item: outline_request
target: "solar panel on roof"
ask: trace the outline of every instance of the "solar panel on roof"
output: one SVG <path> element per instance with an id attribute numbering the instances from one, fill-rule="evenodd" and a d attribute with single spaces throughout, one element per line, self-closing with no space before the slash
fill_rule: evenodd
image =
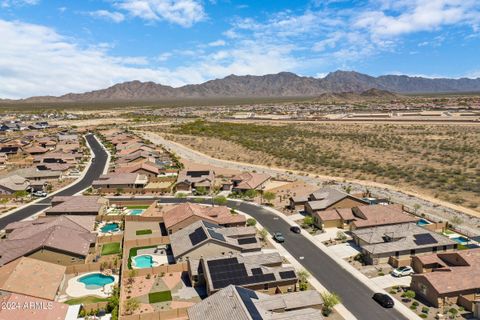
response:
<path id="1" fill-rule="evenodd" d="M 208 232 L 212 238 L 220 241 L 225 242 L 225 239 L 223 235 L 219 233 L 218 233 L 211 229 L 207 229 Z"/>
<path id="2" fill-rule="evenodd" d="M 263 273 L 261 268 L 253 268 L 252 270 L 251 268 L 252 275 L 262 275 Z"/>
<path id="3" fill-rule="evenodd" d="M 414 235 L 415 241 L 414 239 L 415 244 L 420 245 L 434 244 L 439 242 L 429 233 L 421 233 L 423 234 L 418 234 Z"/>
<path id="4" fill-rule="evenodd" d="M 205 227 L 210 228 L 219 228 L 219 226 L 210 222 L 206 221 L 203 221 L 203 225 L 204 223 Z"/>
<path id="5" fill-rule="evenodd" d="M 196 229 L 195 230 L 193 233 L 189 234 L 189 237 L 192 244 L 194 246 L 203 241 L 207 239 L 207 236 L 204 231 L 201 227 Z"/>
<path id="6" fill-rule="evenodd" d="M 244 238 L 238 239 L 238 243 L 241 245 L 248 244 L 256 243 L 257 241 L 258 240 L 254 237 L 250 237 L 252 238 Z"/>
<path id="7" fill-rule="evenodd" d="M 296 275 L 294 271 L 282 271 L 284 272 L 279 272 L 279 274 L 282 280 L 283 279 L 296 278 Z"/>

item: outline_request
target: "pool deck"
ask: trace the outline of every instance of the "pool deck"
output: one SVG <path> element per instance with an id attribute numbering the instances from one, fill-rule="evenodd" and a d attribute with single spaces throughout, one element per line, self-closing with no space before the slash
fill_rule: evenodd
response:
<path id="1" fill-rule="evenodd" d="M 135 258 L 142 256 L 148 255 L 152 257 L 153 262 L 152 267 L 156 267 L 164 264 L 168 264 L 168 256 L 166 255 L 157 254 L 153 253 L 154 249 L 149 252 L 151 250 L 145 249 L 147 250 L 139 250 L 138 254 L 134 257 L 132 257 L 132 268 L 135 269 L 143 269 L 145 268 L 140 268 L 135 265 Z M 140 251 L 147 251 L 145 252 L 141 252 L 140 254 Z"/>
<path id="2" fill-rule="evenodd" d="M 92 272 L 82 274 L 74 277 L 68 280 L 68 285 L 66 289 L 66 294 L 71 297 L 75 298 L 87 296 L 91 295 L 96 296 L 103 298 L 107 298 L 112 294 L 113 286 L 119 282 L 119 278 L 118 275 L 112 275 L 114 278 L 114 283 L 108 284 L 101 288 L 95 289 L 87 289 L 84 283 L 78 281 L 78 279 L 87 275 L 101 273 L 98 271 Z"/>

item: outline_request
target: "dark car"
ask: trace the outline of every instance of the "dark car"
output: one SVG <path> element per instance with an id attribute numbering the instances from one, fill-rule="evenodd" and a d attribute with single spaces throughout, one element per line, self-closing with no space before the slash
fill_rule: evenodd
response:
<path id="1" fill-rule="evenodd" d="M 300 227 L 296 226 L 292 226 L 291 228 L 290 226 L 290 230 L 294 233 L 299 234 L 301 233 L 301 231 Z"/>
<path id="2" fill-rule="evenodd" d="M 380 293 L 376 293 L 373 295 L 373 299 L 383 307 L 386 308 L 393 308 L 394 304 L 394 302 L 392 298 L 386 294 Z"/>
<path id="3" fill-rule="evenodd" d="M 274 240 L 275 240 L 280 243 L 281 243 L 285 242 L 285 239 L 281 232 L 277 232 L 273 234 L 273 236 Z"/>

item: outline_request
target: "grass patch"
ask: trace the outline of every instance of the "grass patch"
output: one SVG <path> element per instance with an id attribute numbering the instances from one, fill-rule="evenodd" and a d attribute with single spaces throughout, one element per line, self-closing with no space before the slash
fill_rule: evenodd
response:
<path id="1" fill-rule="evenodd" d="M 69 305 L 86 304 L 102 302 L 109 301 L 109 298 L 101 298 L 93 296 L 86 296 L 84 297 L 76 298 L 65 301 L 65 303 Z"/>
<path id="2" fill-rule="evenodd" d="M 136 233 L 137 237 L 139 235 L 143 235 L 152 234 L 152 230 L 148 229 L 144 229 L 142 230 L 137 230 Z"/>
<path id="3" fill-rule="evenodd" d="M 150 207 L 148 206 L 144 206 L 138 205 L 140 206 L 126 206 L 127 209 L 147 209 Z"/>
<path id="4" fill-rule="evenodd" d="M 165 291 L 161 292 L 149 293 L 149 302 L 150 304 L 162 302 L 171 301 L 172 299 L 171 292 L 169 291 Z"/>
<path id="5" fill-rule="evenodd" d="M 120 252 L 120 247 L 121 247 L 119 242 L 116 242 L 112 243 L 108 243 L 103 245 L 102 247 L 101 254 L 102 256 L 106 255 L 119 254 Z"/>
<path id="6" fill-rule="evenodd" d="M 130 270 L 131 268 L 131 261 L 132 257 L 136 256 L 137 255 L 137 251 L 143 249 L 156 248 L 157 246 L 155 245 L 153 246 L 135 247 L 130 249 L 129 254 L 128 260 L 128 264 L 127 265 Z"/>

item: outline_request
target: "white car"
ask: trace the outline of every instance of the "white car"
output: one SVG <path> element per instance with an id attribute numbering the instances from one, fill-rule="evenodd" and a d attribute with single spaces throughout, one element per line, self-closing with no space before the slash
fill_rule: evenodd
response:
<path id="1" fill-rule="evenodd" d="M 410 276 L 411 275 L 414 273 L 413 269 L 409 266 L 404 266 L 397 268 L 392 271 L 391 274 L 396 277 Z"/>
<path id="2" fill-rule="evenodd" d="M 48 194 L 44 191 L 39 190 L 32 193 L 32 195 L 36 197 L 46 197 L 47 195 Z"/>

